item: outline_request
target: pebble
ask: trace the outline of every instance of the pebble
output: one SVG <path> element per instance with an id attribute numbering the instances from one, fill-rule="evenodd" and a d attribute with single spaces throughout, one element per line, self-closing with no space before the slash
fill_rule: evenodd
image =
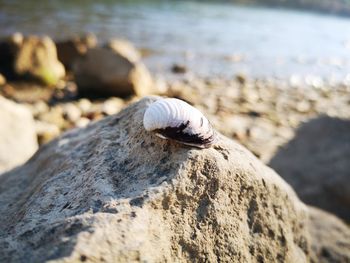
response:
<path id="1" fill-rule="evenodd" d="M 36 117 L 39 115 L 49 111 L 49 106 L 44 101 L 40 100 L 32 104 L 27 103 L 26 105 L 30 107 L 29 108 L 33 116 Z"/>
<path id="2" fill-rule="evenodd" d="M 106 114 L 107 115 L 113 115 L 117 113 L 121 110 L 124 105 L 124 101 L 122 99 L 114 97 L 109 99 L 102 104 L 102 112 Z"/>
<path id="3" fill-rule="evenodd" d="M 50 109 L 50 110 L 46 112 L 44 112 L 38 115 L 38 120 L 48 123 L 54 124 L 55 125 L 61 129 L 67 129 L 69 126 L 63 117 L 63 111 L 62 107 L 58 106 L 56 106 L 51 108 Z"/>
<path id="4" fill-rule="evenodd" d="M 69 121 L 73 123 L 74 123 L 79 120 L 82 114 L 80 109 L 79 108 L 79 107 L 72 103 L 68 103 L 64 105 L 63 106 L 63 113 L 65 118 Z"/>
<path id="5" fill-rule="evenodd" d="M 16 32 L 12 34 L 10 38 L 12 42 L 19 46 L 23 43 L 24 38 L 22 34 L 20 32 Z"/>
<path id="6" fill-rule="evenodd" d="M 92 106 L 92 104 L 89 99 L 84 98 L 82 99 L 80 99 L 77 103 L 77 105 L 80 109 L 83 115 L 87 114 L 90 110 Z"/>
<path id="7" fill-rule="evenodd" d="M 76 127 L 82 128 L 87 126 L 90 122 L 90 119 L 86 118 L 87 117 L 83 117 L 81 118 L 75 123 L 76 125 Z"/>
<path id="8" fill-rule="evenodd" d="M 185 65 L 178 64 L 174 64 L 171 69 L 172 72 L 178 74 L 182 74 L 187 72 L 187 69 Z"/>
<path id="9" fill-rule="evenodd" d="M 247 76 L 243 73 L 237 73 L 235 79 L 236 77 L 237 82 L 243 85 L 245 84 L 247 80 Z"/>
<path id="10" fill-rule="evenodd" d="M 58 136 L 59 136 L 60 132 L 60 129 L 55 125 L 54 124 L 36 120 L 35 123 L 36 132 L 38 137 L 39 145 L 47 143 Z"/>
<path id="11" fill-rule="evenodd" d="M 6 84 L 6 79 L 0 72 L 0 86 L 2 86 Z"/>
<path id="12" fill-rule="evenodd" d="M 311 108 L 311 104 L 307 101 L 303 100 L 303 101 L 298 102 L 296 106 L 296 110 L 301 113 L 307 113 L 309 112 Z"/>

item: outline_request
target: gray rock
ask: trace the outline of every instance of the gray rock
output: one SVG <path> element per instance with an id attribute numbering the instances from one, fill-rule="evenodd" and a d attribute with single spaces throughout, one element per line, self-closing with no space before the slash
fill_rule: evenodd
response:
<path id="1" fill-rule="evenodd" d="M 324 116 L 314 119 L 303 125 L 298 129 L 294 138 L 278 152 L 271 161 L 269 165 L 275 169 L 284 179 L 292 185 L 302 200 L 311 205 L 316 206 L 334 213 L 345 220 L 350 221 L 350 164 L 349 160 L 350 152 L 350 120 L 333 118 Z"/>
<path id="2" fill-rule="evenodd" d="M 130 61 L 135 63 L 141 59 L 141 55 L 139 51 L 132 45 L 132 43 L 126 40 L 122 39 L 112 39 L 104 46 L 114 51 L 124 57 L 129 59 Z"/>
<path id="3" fill-rule="evenodd" d="M 333 215 L 316 208 L 310 207 L 309 208 L 310 219 L 308 225 L 311 237 L 313 254 L 311 262 L 319 263 L 336 262 L 349 262 L 350 258 L 350 231 L 349 227 L 336 217 Z"/>
<path id="4" fill-rule="evenodd" d="M 73 66 L 73 70 L 78 86 L 79 92 L 84 95 L 101 96 L 119 96 L 123 97 L 133 95 L 137 95 L 141 96 L 153 93 L 153 82 L 150 74 L 144 65 L 140 60 L 136 60 L 136 50 L 126 50 L 127 46 L 116 45 L 112 43 L 110 46 L 93 48 L 88 50 L 84 56 L 77 59 Z"/>
<path id="5" fill-rule="evenodd" d="M 15 103 L 0 96 L 0 118 L 1 122 L 0 129 L 0 173 L 1 173 L 23 163 L 29 159 L 38 148 L 34 121 L 30 111 L 24 106 Z"/>
<path id="6" fill-rule="evenodd" d="M 97 46 L 97 39 L 95 35 L 91 34 L 87 34 L 87 35 L 80 37 L 74 37 L 71 39 L 59 41 L 56 42 L 58 57 L 58 58 L 63 64 L 67 69 L 71 69 L 76 59 L 86 53 L 89 48 L 93 48 Z"/>
<path id="7" fill-rule="evenodd" d="M 199 150 L 159 138 L 143 129 L 142 121 L 145 108 L 156 98 L 146 98 L 126 108 L 117 115 L 110 116 L 83 129 L 73 130 L 45 146 L 27 164 L 0 177 L 0 256 L 4 261 L 23 262 L 74 262 L 78 261 L 133 262 L 218 262 L 307 262 L 311 255 L 308 228 L 308 209 L 300 202 L 291 188 L 274 172 L 263 164 L 242 146 L 222 136 L 212 148 Z"/>

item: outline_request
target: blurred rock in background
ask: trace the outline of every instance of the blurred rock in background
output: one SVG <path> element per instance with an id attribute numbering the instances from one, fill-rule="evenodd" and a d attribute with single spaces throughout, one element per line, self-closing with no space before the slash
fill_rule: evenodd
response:
<path id="1" fill-rule="evenodd" d="M 125 97 L 133 95 L 142 96 L 149 94 L 155 91 L 151 75 L 140 59 L 140 53 L 133 47 L 131 43 L 124 41 L 113 40 L 105 46 L 92 48 L 87 51 L 84 55 L 76 60 L 73 66 L 73 71 L 78 87 L 80 95 L 97 96 L 116 96 Z"/>
<path id="2" fill-rule="evenodd" d="M 14 68 L 15 74 L 19 77 L 32 79 L 37 80 L 46 85 L 55 85 L 59 80 L 65 76 L 65 71 L 64 67 L 60 61 L 59 63 L 57 56 L 57 52 L 55 44 L 50 37 L 42 37 L 30 36 L 24 38 L 23 42 L 20 47 L 18 52 L 16 55 L 14 63 Z"/>
<path id="3" fill-rule="evenodd" d="M 338 218 L 332 214 L 326 212 L 320 209 L 314 207 L 308 206 L 309 216 L 308 228 L 310 232 L 312 253 L 313 255 L 313 259 L 311 262 L 329 263 L 338 262 L 348 262 L 350 258 L 350 242 L 349 244 L 350 236 L 350 230 L 348 226 Z"/>
<path id="4" fill-rule="evenodd" d="M 93 34 L 88 34 L 80 37 L 78 36 L 72 37 L 74 38 L 58 41 L 56 43 L 58 55 L 58 58 L 63 64 L 67 70 L 71 70 L 74 63 L 76 59 L 85 54 L 88 50 L 88 49 L 93 48 L 97 46 L 97 39 L 95 35 Z"/>
<path id="5" fill-rule="evenodd" d="M 29 159 L 37 149 L 38 147 L 35 125 L 31 112 L 25 107 L 8 100 L 0 96 L 0 117 L 1 121 L 0 130 L 0 174 L 14 167 L 23 163 Z"/>
<path id="6" fill-rule="evenodd" d="M 273 168 L 288 182 L 291 184 L 302 200 L 309 204 L 313 205 L 332 212 L 350 223 L 350 120 L 322 116 L 311 120 L 301 125 L 298 129 L 293 139 L 281 148 L 272 159 L 269 164 Z"/>
<path id="7" fill-rule="evenodd" d="M 33 36 L 23 37 L 19 32 L 9 37 L 0 41 L 0 72 L 7 78 L 11 80 L 16 79 L 33 80 L 49 86 L 54 85 L 65 76 L 65 69 L 61 62 L 58 61 L 57 56 L 57 52 L 55 44 L 49 37 L 41 37 Z"/>

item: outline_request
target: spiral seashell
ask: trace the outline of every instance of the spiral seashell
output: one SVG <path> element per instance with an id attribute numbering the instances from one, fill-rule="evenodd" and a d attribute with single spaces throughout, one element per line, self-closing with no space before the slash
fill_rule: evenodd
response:
<path id="1" fill-rule="evenodd" d="M 216 133 L 207 118 L 198 110 L 187 103 L 181 100 L 173 98 L 167 98 L 163 99 L 160 99 L 153 103 L 146 109 L 143 120 L 144 128 L 148 131 L 152 131 L 156 133 L 156 135 L 164 139 L 169 139 L 188 145 L 194 146 L 200 148 L 208 148 L 213 144 L 216 138 Z"/>

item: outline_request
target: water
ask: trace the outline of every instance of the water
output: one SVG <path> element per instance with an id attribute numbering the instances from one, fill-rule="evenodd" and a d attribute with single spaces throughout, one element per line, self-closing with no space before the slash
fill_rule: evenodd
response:
<path id="1" fill-rule="evenodd" d="M 197 74 L 207 76 L 230 76 L 239 72 L 258 77 L 274 76 L 284 78 L 293 75 L 316 75 L 327 78 L 344 78 L 350 71 L 350 19 L 301 12 L 261 8 L 251 8 L 222 3 L 182 1 L 86 1 L 70 1 L 0 0 L 0 36 L 18 31 L 30 34 L 48 34 L 55 38 L 60 39 L 85 32 L 93 32 L 100 38 L 121 37 L 131 40 L 137 47 L 151 51 L 151 55 L 145 58 L 146 64 L 156 73 L 168 72 L 173 63 L 183 64 Z"/>

